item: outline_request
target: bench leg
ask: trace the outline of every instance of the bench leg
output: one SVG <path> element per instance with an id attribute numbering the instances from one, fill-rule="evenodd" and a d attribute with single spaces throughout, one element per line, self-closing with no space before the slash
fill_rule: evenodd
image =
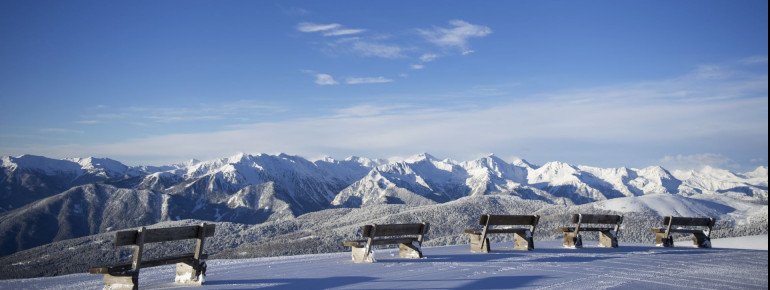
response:
<path id="1" fill-rule="evenodd" d="M 599 243 L 599 247 L 616 248 L 618 247 L 618 243 L 616 235 L 611 231 L 602 231 L 600 232 Z"/>
<path id="2" fill-rule="evenodd" d="M 468 234 L 470 241 L 470 251 L 474 253 L 490 253 L 489 239 L 487 238 L 482 241 L 482 237 L 481 235 L 473 234 Z"/>
<path id="3" fill-rule="evenodd" d="M 703 233 L 694 233 L 693 235 L 693 239 L 694 247 L 701 248 L 711 248 L 711 243 L 710 238 Z"/>
<path id="4" fill-rule="evenodd" d="M 367 247 L 351 247 L 352 259 L 355 263 L 371 263 L 375 262 L 374 255 L 372 252 L 367 253 L 366 248 Z"/>
<path id="5" fill-rule="evenodd" d="M 668 236 L 664 233 L 656 233 L 656 238 L 655 245 L 658 247 L 673 247 L 674 243 L 673 239 L 670 235 Z"/>
<path id="6" fill-rule="evenodd" d="M 204 261 L 196 265 L 192 265 L 185 263 L 176 263 L 176 272 L 175 283 L 179 284 L 192 285 L 202 285 L 204 281 L 206 265 Z"/>
<path id="7" fill-rule="evenodd" d="M 579 235 L 577 235 L 573 232 L 564 232 L 564 234 L 563 247 L 568 248 L 582 248 L 582 237 Z"/>
<path id="8" fill-rule="evenodd" d="M 531 233 L 528 229 L 526 232 L 522 233 L 514 233 L 514 249 L 519 250 L 521 250 L 530 251 L 534 249 L 534 245 L 533 238 Z"/>
<path id="9" fill-rule="evenodd" d="M 125 275 L 116 275 L 104 274 L 104 290 L 138 290 L 138 272 L 133 274 Z"/>
<path id="10" fill-rule="evenodd" d="M 407 258 L 416 259 L 423 258 L 422 252 L 421 252 L 420 248 L 412 243 L 407 244 L 403 243 L 399 243 L 399 256 L 402 258 Z"/>

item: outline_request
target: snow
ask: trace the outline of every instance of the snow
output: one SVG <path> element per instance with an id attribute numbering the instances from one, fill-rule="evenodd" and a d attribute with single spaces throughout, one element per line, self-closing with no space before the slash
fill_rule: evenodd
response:
<path id="1" fill-rule="evenodd" d="M 716 239 L 712 240 L 712 247 L 717 248 L 746 249 L 753 250 L 761 250 L 768 251 L 768 235 L 754 235 L 756 236 L 751 236 L 731 238 Z"/>
<path id="2" fill-rule="evenodd" d="M 47 175 L 68 174 L 79 175 L 83 173 L 83 170 L 78 163 L 67 160 L 60 160 L 52 159 L 40 156 L 30 155 L 24 155 L 17 157 L 6 156 L 0 159 L 0 165 L 5 168 L 9 168 L 11 170 L 15 170 L 18 168 L 41 171 Z"/>
<path id="3" fill-rule="evenodd" d="M 649 245 L 622 245 L 616 249 L 590 247 L 579 249 L 563 249 L 558 241 L 536 242 L 536 250 L 529 252 L 513 251 L 510 244 L 492 244 L 493 253 L 471 254 L 467 245 L 427 248 L 423 249 L 426 259 L 399 259 L 394 249 L 376 250 L 377 262 L 370 264 L 353 264 L 348 253 L 340 253 L 234 260 L 208 260 L 208 271 L 203 289 L 471 289 L 552 288 L 594 289 L 601 288 L 643 289 L 652 288 L 681 289 L 766 289 L 768 281 L 768 251 L 737 249 L 748 244 L 754 245 L 763 238 L 766 247 L 767 235 L 758 237 L 748 237 L 713 241 L 715 245 L 727 245 L 732 248 L 698 249 L 684 246 L 684 242 L 678 243 L 676 248 L 660 248 Z M 98 289 L 102 285 L 101 275 L 75 274 L 56 277 L 0 281 L 0 289 Z M 140 289 L 187 288 L 174 285 L 174 266 L 162 266 L 143 270 L 140 275 Z M 585 242 L 590 246 L 596 242 Z"/>
<path id="4" fill-rule="evenodd" d="M 661 216 L 682 216 L 686 217 L 709 216 L 719 216 L 729 213 L 735 209 L 728 207 L 716 207 L 710 202 L 678 195 L 664 194 L 657 195 L 650 195 L 634 197 L 617 198 L 598 202 L 594 204 L 595 207 L 608 210 L 612 210 L 626 213 L 637 212 L 653 211 Z"/>

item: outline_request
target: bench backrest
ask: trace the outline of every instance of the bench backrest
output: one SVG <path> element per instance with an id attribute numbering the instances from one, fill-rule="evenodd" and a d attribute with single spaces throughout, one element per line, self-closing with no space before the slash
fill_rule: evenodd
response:
<path id="1" fill-rule="evenodd" d="M 706 218 L 684 217 L 678 217 L 668 216 L 663 218 L 663 226 L 688 226 L 713 227 L 715 223 L 715 219 L 711 218 Z"/>
<path id="2" fill-rule="evenodd" d="M 426 223 L 416 223 L 412 224 L 382 224 L 366 225 L 362 227 L 362 236 L 368 238 L 380 237 L 395 236 L 422 236 L 427 232 L 428 224 Z"/>
<path id="3" fill-rule="evenodd" d="M 189 239 L 206 238 L 214 236 L 215 230 L 215 224 L 208 224 L 204 226 L 200 225 L 165 228 L 161 228 L 143 229 L 142 231 L 144 244 Z M 115 246 L 138 245 L 139 230 L 125 230 L 116 232 L 114 243 Z M 202 234 L 198 232 L 202 230 Z"/>
<path id="4" fill-rule="evenodd" d="M 623 216 L 615 215 L 607 215 L 585 214 L 573 214 L 571 219 L 572 223 L 591 224 L 618 224 L 622 223 Z"/>
<path id="5" fill-rule="evenodd" d="M 665 235 L 671 235 L 673 226 L 701 227 L 706 227 L 709 229 L 703 232 L 708 236 L 710 236 L 711 231 L 715 223 L 715 219 L 711 218 L 679 217 L 668 216 L 663 218 L 663 224 L 666 228 L 665 229 Z"/>
<path id="6" fill-rule="evenodd" d="M 536 226 L 539 220 L 539 216 L 535 215 L 481 215 L 479 223 L 481 225 L 523 225 Z"/>
<path id="7" fill-rule="evenodd" d="M 572 223 L 576 224 L 575 229 L 575 233 L 579 235 L 582 224 L 609 224 L 614 225 L 614 230 L 616 235 L 620 232 L 620 225 L 623 220 L 623 216 L 615 215 L 608 215 L 586 214 L 573 214 L 571 219 Z"/>
<path id="8" fill-rule="evenodd" d="M 203 223 L 200 225 L 175 227 L 167 228 L 162 228 L 146 229 L 144 226 L 137 230 L 128 230 L 116 232 L 114 243 L 115 246 L 121 246 L 130 245 L 134 246 L 134 251 L 132 257 L 132 271 L 138 271 L 141 266 L 144 244 L 179 240 L 196 239 L 195 247 L 193 251 L 193 260 L 199 261 L 202 255 L 205 238 L 213 236 L 215 231 L 215 225 Z"/>

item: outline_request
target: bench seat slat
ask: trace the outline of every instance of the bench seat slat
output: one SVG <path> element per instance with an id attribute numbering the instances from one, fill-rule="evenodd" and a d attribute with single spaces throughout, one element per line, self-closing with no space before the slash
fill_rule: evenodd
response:
<path id="1" fill-rule="evenodd" d="M 488 229 L 487 232 L 488 234 L 509 233 L 523 233 L 527 231 L 529 231 L 529 229 L 523 228 L 514 228 L 510 229 Z M 479 229 L 466 229 L 465 228 L 464 233 L 470 234 L 481 235 L 483 230 Z"/>
<path id="2" fill-rule="evenodd" d="M 580 231 L 610 231 L 615 229 L 612 227 L 580 227 Z M 573 232 L 575 231 L 575 227 L 562 227 L 560 228 L 562 232 Z"/>
<path id="3" fill-rule="evenodd" d="M 671 229 L 670 232 L 675 233 L 703 233 L 704 231 L 705 230 L 695 229 Z M 665 233 L 666 229 L 664 228 L 655 228 L 654 227 L 653 232 L 658 233 Z"/>
<path id="4" fill-rule="evenodd" d="M 416 238 L 405 237 L 407 238 L 395 238 L 379 239 L 375 239 L 372 241 L 372 245 L 381 245 L 396 244 L 405 243 L 407 244 L 419 240 Z M 344 244 L 346 246 L 353 247 L 357 247 L 364 246 L 368 240 L 362 239 L 364 240 L 353 240 L 345 241 Z"/>
<path id="5" fill-rule="evenodd" d="M 188 262 L 192 263 L 194 260 L 194 254 L 186 254 L 182 255 L 176 256 L 150 260 L 144 260 L 140 263 L 142 268 L 158 266 L 163 265 L 174 264 L 184 262 Z M 132 266 L 130 262 L 125 264 L 119 264 L 115 265 L 98 267 L 94 267 L 89 269 L 89 273 L 94 274 L 108 274 L 126 272 L 130 272 Z M 209 256 L 206 254 L 201 255 L 201 259 L 205 259 Z"/>
<path id="6" fill-rule="evenodd" d="M 529 229 L 519 228 L 514 228 L 512 229 L 489 229 L 488 228 L 487 233 L 523 233 L 527 231 L 529 231 Z"/>
<path id="7" fill-rule="evenodd" d="M 464 233 L 468 234 L 472 234 L 479 235 L 483 232 L 482 231 L 481 229 L 466 229 L 465 228 Z"/>

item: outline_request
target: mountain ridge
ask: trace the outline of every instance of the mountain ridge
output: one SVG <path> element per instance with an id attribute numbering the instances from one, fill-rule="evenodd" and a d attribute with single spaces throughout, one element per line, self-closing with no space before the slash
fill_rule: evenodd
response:
<path id="1" fill-rule="evenodd" d="M 117 229 L 174 220 L 191 219 L 252 224 L 289 219 L 308 213 L 328 209 L 350 207 L 354 208 L 388 204 L 403 204 L 414 206 L 440 204 L 466 197 L 490 195 L 506 195 L 557 205 L 578 205 L 611 200 L 660 194 L 715 198 L 767 205 L 767 167 L 761 167 L 747 173 L 735 173 L 721 169 L 705 168 L 699 171 L 671 172 L 660 166 L 641 168 L 605 168 L 577 165 L 554 161 L 538 166 L 519 158 L 508 162 L 492 154 L 470 161 L 443 160 L 426 153 L 391 161 L 354 157 L 339 160 L 324 158 L 312 161 L 304 158 L 283 153 L 275 155 L 239 153 L 228 157 L 203 161 L 193 160 L 175 165 L 155 166 L 128 166 L 109 158 L 92 158 L 54 159 L 31 155 L 0 157 L 0 255 L 63 239 L 100 233 L 108 229 Z M 28 231 L 41 221 L 47 221 L 51 235 L 36 239 Z M 124 217 L 128 222 L 117 222 L 112 216 Z M 135 201 L 129 207 L 123 199 Z M 95 198 L 83 198 L 87 192 Z"/>

